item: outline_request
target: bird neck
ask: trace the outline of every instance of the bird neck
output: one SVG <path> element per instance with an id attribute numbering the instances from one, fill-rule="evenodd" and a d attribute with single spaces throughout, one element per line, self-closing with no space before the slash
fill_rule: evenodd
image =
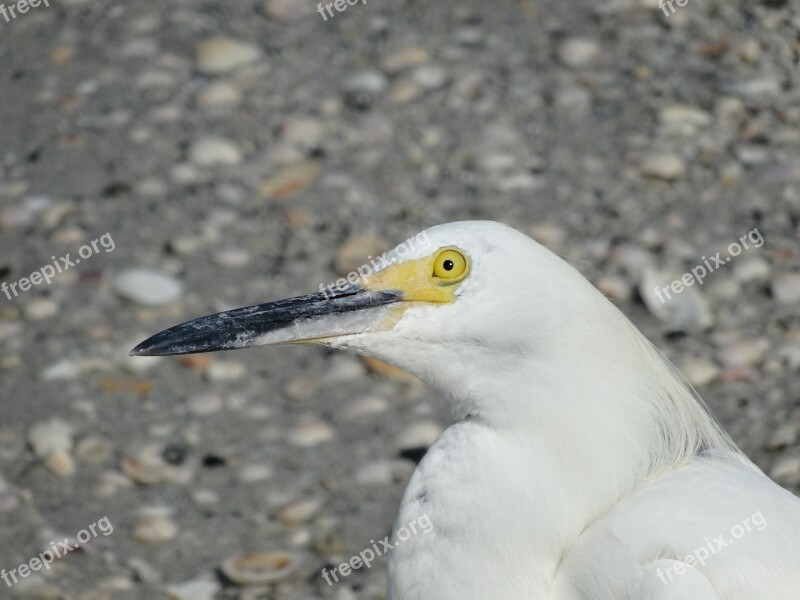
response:
<path id="1" fill-rule="evenodd" d="M 563 327 L 562 336 L 542 354 L 511 352 L 491 358 L 478 347 L 462 350 L 458 359 L 463 363 L 475 362 L 473 369 L 465 369 L 442 388 L 449 394 L 456 421 L 474 422 L 512 444 L 514 451 L 523 458 L 525 485 L 509 480 L 506 490 L 497 490 L 499 502 L 514 502 L 514 493 L 529 497 L 541 509 L 532 514 L 531 529 L 552 542 L 549 549 L 555 556 L 616 502 L 651 478 L 682 465 L 704 450 L 735 448 L 691 388 L 660 353 L 610 303 L 591 331 L 578 326 Z M 569 518 L 560 517 L 567 510 Z"/>
<path id="2" fill-rule="evenodd" d="M 532 591 L 526 598 L 547 598 L 562 557 L 584 531 L 625 496 L 657 475 L 686 464 L 702 450 L 736 450 L 691 389 L 668 362 L 613 305 L 600 298 L 586 307 L 576 306 L 571 321 L 551 324 L 552 330 L 532 337 L 524 328 L 502 348 L 479 340 L 472 344 L 446 338 L 422 351 L 409 342 L 408 348 L 387 344 L 380 354 L 426 380 L 449 398 L 455 422 L 432 447 L 415 473 L 405 495 L 398 523 L 410 521 L 424 511 L 432 519 L 439 541 L 460 551 L 457 562 L 424 540 L 399 550 L 393 586 L 422 581 L 433 592 L 427 597 L 520 597 L 509 584 Z M 451 570 L 473 559 L 476 577 L 464 577 L 470 569 Z M 544 349 L 525 345 L 530 337 L 549 340 Z M 410 564 L 424 575 L 403 572 Z M 487 589 L 483 596 L 473 591 Z"/>

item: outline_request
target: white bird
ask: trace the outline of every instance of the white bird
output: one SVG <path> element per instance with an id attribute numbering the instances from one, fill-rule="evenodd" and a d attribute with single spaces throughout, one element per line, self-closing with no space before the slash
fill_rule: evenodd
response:
<path id="1" fill-rule="evenodd" d="M 800 500 L 771 481 L 736 448 L 685 380 L 619 310 L 567 263 L 523 234 L 499 223 L 476 221 L 444 224 L 424 232 L 428 245 L 408 242 L 383 256 L 375 271 L 334 290 L 213 315 L 185 323 L 155 335 L 131 352 L 140 355 L 178 354 L 286 343 L 319 343 L 379 358 L 414 374 L 440 391 L 452 407 L 453 423 L 430 448 L 407 485 L 395 528 L 427 515 L 434 527 L 428 535 L 416 535 L 394 549 L 389 562 L 389 597 L 394 600 L 793 600 L 800 598 Z"/>

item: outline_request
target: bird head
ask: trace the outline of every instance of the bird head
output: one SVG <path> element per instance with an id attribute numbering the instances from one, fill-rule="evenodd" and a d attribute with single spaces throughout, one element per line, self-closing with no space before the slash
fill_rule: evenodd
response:
<path id="1" fill-rule="evenodd" d="M 519 359 L 544 350 L 559 328 L 563 329 L 563 316 L 589 292 L 597 294 L 592 286 L 563 261 L 525 235 L 505 225 L 485 220 L 444 224 L 427 230 L 386 253 L 378 262 L 351 275 L 346 282 L 306 295 L 227 311 L 195 319 L 160 332 L 138 345 L 130 354 L 142 356 L 184 354 L 237 349 L 266 345 L 311 343 L 349 349 L 390 362 L 435 385 L 441 378 L 458 378 L 473 363 L 503 371 Z"/>

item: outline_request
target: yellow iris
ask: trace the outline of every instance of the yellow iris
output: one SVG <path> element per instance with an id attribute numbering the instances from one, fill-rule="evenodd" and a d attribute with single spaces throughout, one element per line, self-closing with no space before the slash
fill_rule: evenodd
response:
<path id="1" fill-rule="evenodd" d="M 463 276 L 467 269 L 467 259 L 459 252 L 452 249 L 445 249 L 435 258 L 433 268 L 433 277 L 438 279 L 447 280 L 453 280 Z"/>

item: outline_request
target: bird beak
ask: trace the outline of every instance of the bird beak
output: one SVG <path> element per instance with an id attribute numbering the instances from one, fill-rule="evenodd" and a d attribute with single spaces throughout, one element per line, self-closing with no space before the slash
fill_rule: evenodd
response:
<path id="1" fill-rule="evenodd" d="M 349 283 L 321 292 L 223 312 L 186 322 L 163 331 L 142 342 L 130 352 L 130 356 L 155 356 L 199 353 L 287 343 L 330 343 L 335 339 L 344 336 L 390 330 L 397 323 L 404 310 L 415 304 L 446 304 L 455 301 L 455 290 L 468 272 L 456 279 L 443 282 L 432 277 L 435 254 L 414 260 L 391 264 L 381 270 L 362 277 L 355 283 Z"/>
<path id="2" fill-rule="evenodd" d="M 322 343 L 336 337 L 379 330 L 384 326 L 389 306 L 403 300 L 403 292 L 394 290 L 371 290 L 359 284 L 346 284 L 326 291 L 232 310 L 203 317 L 166 329 L 142 342 L 130 352 L 130 356 L 154 356 L 188 354 L 237 349 L 264 345 L 290 343 Z"/>

